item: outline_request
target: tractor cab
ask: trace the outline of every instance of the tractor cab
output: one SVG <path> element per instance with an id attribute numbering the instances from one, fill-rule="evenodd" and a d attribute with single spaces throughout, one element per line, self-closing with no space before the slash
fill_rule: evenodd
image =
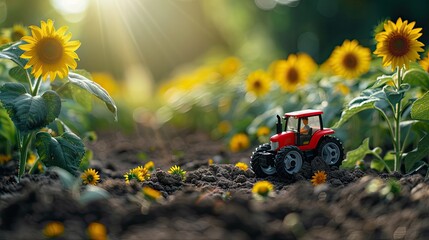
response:
<path id="1" fill-rule="evenodd" d="M 321 111 L 313 111 L 311 113 L 316 115 L 310 115 L 309 111 L 308 114 L 303 114 L 299 112 L 293 112 L 285 115 L 286 123 L 285 128 L 285 132 L 293 132 L 295 136 L 294 139 L 295 140 L 293 145 L 300 146 L 309 144 L 312 137 L 314 133 L 315 133 L 319 130 L 323 129 L 323 125 L 321 115 Z"/>

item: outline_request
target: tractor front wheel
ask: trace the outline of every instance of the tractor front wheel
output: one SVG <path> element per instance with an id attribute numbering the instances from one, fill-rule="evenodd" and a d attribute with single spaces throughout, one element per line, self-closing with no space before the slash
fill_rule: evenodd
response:
<path id="1" fill-rule="evenodd" d="M 344 157 L 344 151 L 343 146 L 340 140 L 334 137 L 330 136 L 325 136 L 321 141 L 317 149 L 317 155 L 321 157 L 329 166 L 340 166 Z"/>
<path id="2" fill-rule="evenodd" d="M 301 150 L 295 146 L 286 146 L 279 150 L 276 156 L 275 162 L 277 171 L 281 176 L 286 177 L 287 177 L 294 174 L 299 172 L 301 169 L 303 165 L 303 161 L 304 159 L 303 154 Z"/>
<path id="3" fill-rule="evenodd" d="M 250 163 L 252 169 L 257 177 L 263 177 L 270 176 L 276 174 L 276 169 L 274 163 L 274 157 L 272 153 L 271 153 L 267 151 L 271 148 L 269 144 L 262 144 L 264 145 L 260 145 L 252 155 Z"/>

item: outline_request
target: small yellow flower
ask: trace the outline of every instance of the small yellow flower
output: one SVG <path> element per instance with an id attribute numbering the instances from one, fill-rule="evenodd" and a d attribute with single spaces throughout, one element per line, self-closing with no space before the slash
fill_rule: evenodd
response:
<path id="1" fill-rule="evenodd" d="M 265 126 L 262 126 L 258 128 L 256 134 L 259 137 L 267 136 L 269 135 L 271 131 L 270 128 L 269 128 Z"/>
<path id="2" fill-rule="evenodd" d="M 180 166 L 175 165 L 171 167 L 168 171 L 169 174 L 178 175 L 182 178 L 183 181 L 185 178 L 186 171 L 182 170 Z"/>
<path id="3" fill-rule="evenodd" d="M 62 222 L 57 221 L 53 221 L 46 224 L 43 230 L 43 234 L 48 238 L 53 238 L 61 236 L 64 232 L 64 226 Z"/>
<path id="4" fill-rule="evenodd" d="M 250 146 L 250 142 L 249 138 L 246 134 L 242 133 L 238 133 L 240 134 L 236 134 L 231 138 L 230 143 L 230 148 L 232 152 L 237 152 L 246 149 Z"/>
<path id="5" fill-rule="evenodd" d="M 274 188 L 273 184 L 268 181 L 264 180 L 263 181 L 259 181 L 255 183 L 252 189 L 252 193 L 254 197 L 258 199 L 259 198 L 265 199 L 266 198 L 272 193 Z"/>
<path id="6" fill-rule="evenodd" d="M 29 33 L 28 29 L 21 24 L 14 24 L 11 31 L 10 36 L 10 37 L 14 42 L 19 40 L 23 37 L 29 35 Z"/>
<path id="7" fill-rule="evenodd" d="M 91 168 L 86 170 L 81 174 L 81 178 L 83 182 L 83 184 L 87 184 L 96 185 L 100 179 L 100 177 L 97 171 Z"/>
<path id="8" fill-rule="evenodd" d="M 274 78 L 280 85 L 283 91 L 288 92 L 294 92 L 297 88 L 302 86 L 306 84 L 308 80 L 309 72 L 308 67 L 303 64 L 303 61 L 299 61 L 297 55 L 291 53 L 286 60 L 280 60 L 275 64 L 273 72 Z"/>
<path id="9" fill-rule="evenodd" d="M 392 70 L 398 67 L 402 68 L 404 65 L 407 69 L 409 66 L 409 62 L 415 61 L 420 58 L 419 53 L 424 51 L 423 48 L 424 44 L 417 40 L 422 34 L 420 32 L 423 28 L 414 28 L 415 22 L 408 23 L 407 19 L 403 22 L 401 18 L 397 18 L 396 24 L 390 20 L 384 23 L 384 31 L 376 34 L 375 38 L 377 42 L 376 49 L 373 53 L 384 59 L 382 61 L 384 66 L 391 66 Z"/>
<path id="10" fill-rule="evenodd" d="M 241 61 L 236 57 L 228 57 L 220 64 L 219 68 L 219 72 L 222 76 L 226 77 L 231 76 L 238 72 L 238 71 L 241 66 Z"/>
<path id="11" fill-rule="evenodd" d="M 146 180 L 150 179 L 150 175 L 149 170 L 145 167 L 139 166 L 135 168 L 135 171 L 140 171 L 142 176 L 144 180 Z"/>
<path id="12" fill-rule="evenodd" d="M 327 177 L 327 175 L 325 171 L 317 171 L 317 173 L 316 171 L 312 177 L 311 181 L 314 186 L 315 186 L 326 183 Z"/>
<path id="13" fill-rule="evenodd" d="M 258 97 L 261 97 L 265 95 L 270 91 L 271 85 L 271 80 L 269 74 L 262 70 L 258 70 L 254 72 L 253 72 L 247 77 L 246 84 L 246 91 L 251 93 Z"/>
<path id="14" fill-rule="evenodd" d="M 209 166 L 214 164 L 214 160 L 210 158 L 209 160 L 208 158 L 208 164 Z"/>
<path id="15" fill-rule="evenodd" d="M 357 40 L 345 40 L 341 46 L 337 46 L 331 54 L 329 62 L 331 67 L 334 74 L 342 77 L 348 79 L 352 79 L 356 78 L 369 71 L 371 58 L 371 54 L 370 49 L 360 46 Z"/>
<path id="16" fill-rule="evenodd" d="M 0 154 L 0 165 L 2 165 L 8 162 L 13 158 L 9 155 Z"/>
<path id="17" fill-rule="evenodd" d="M 32 34 L 31 36 L 25 36 L 21 39 L 27 43 L 27 44 L 20 45 L 19 48 L 25 51 L 21 56 L 21 58 L 28 59 L 28 63 L 24 67 L 25 69 L 32 68 L 32 74 L 37 78 L 42 77 L 45 81 L 50 75 L 51 81 L 55 79 L 57 75 L 61 78 L 63 78 L 68 75 L 69 68 L 76 69 L 77 65 L 75 59 L 78 59 L 78 55 L 74 52 L 80 47 L 80 41 L 69 41 L 72 37 L 71 33 L 65 34 L 68 28 L 64 26 L 56 30 L 51 19 L 48 19 L 47 22 L 41 21 L 41 27 L 35 26 L 30 26 Z"/>
<path id="18" fill-rule="evenodd" d="M 145 168 L 150 172 L 151 172 L 155 170 L 155 166 L 153 161 L 151 161 L 147 162 L 144 166 L 144 168 Z"/>
<path id="19" fill-rule="evenodd" d="M 244 171 L 248 170 L 248 166 L 247 164 L 242 162 L 239 162 L 235 164 L 236 167 Z"/>
<path id="20" fill-rule="evenodd" d="M 130 170 L 124 174 L 125 181 L 128 185 L 133 178 L 139 182 L 143 182 L 145 179 L 142 172 L 137 168 L 135 168 Z"/>
<path id="21" fill-rule="evenodd" d="M 144 186 L 146 187 L 143 187 L 142 191 L 145 198 L 150 201 L 155 201 L 159 200 L 162 195 L 161 196 L 161 192 L 150 187 Z"/>
<path id="22" fill-rule="evenodd" d="M 107 230 L 105 226 L 105 225 L 102 224 L 97 222 L 93 222 L 89 224 L 87 228 L 87 233 L 90 240 L 106 240 L 107 238 Z"/>

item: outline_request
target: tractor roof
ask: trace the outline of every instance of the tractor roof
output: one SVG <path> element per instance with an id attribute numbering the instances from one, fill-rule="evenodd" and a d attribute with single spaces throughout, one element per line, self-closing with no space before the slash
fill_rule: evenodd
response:
<path id="1" fill-rule="evenodd" d="M 323 111 L 319 110 L 316 110 L 308 109 L 306 110 L 295 111 L 293 112 L 285 113 L 285 117 L 298 117 L 296 118 L 307 117 L 314 116 L 323 114 Z"/>

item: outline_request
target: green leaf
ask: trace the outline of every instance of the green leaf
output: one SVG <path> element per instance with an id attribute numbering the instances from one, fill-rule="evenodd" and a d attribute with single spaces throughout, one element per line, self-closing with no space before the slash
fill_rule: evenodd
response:
<path id="1" fill-rule="evenodd" d="M 422 97 L 416 100 L 413 104 L 411 108 L 411 116 L 413 119 L 420 120 L 429 120 L 429 92 L 426 92 Z"/>
<path id="2" fill-rule="evenodd" d="M 79 74 L 72 72 L 70 72 L 68 77 L 69 81 L 65 85 L 70 84 L 84 90 L 103 101 L 106 105 L 107 107 L 114 115 L 115 121 L 117 118 L 117 108 L 115 104 L 113 99 L 110 96 L 106 90 L 105 90 L 98 84 Z"/>
<path id="3" fill-rule="evenodd" d="M 26 70 L 18 66 L 15 67 L 14 67 L 9 70 L 9 74 L 11 77 L 19 82 L 24 83 L 28 83 Z"/>
<path id="4" fill-rule="evenodd" d="M 344 168 L 353 168 L 356 166 L 356 162 L 360 160 L 363 160 L 365 156 L 369 153 L 371 153 L 371 151 L 369 147 L 369 138 L 366 138 L 360 146 L 354 150 L 347 152 L 346 159 L 343 161 L 342 166 Z"/>
<path id="5" fill-rule="evenodd" d="M 6 59 L 10 60 L 14 62 L 22 68 L 27 64 L 28 60 L 24 59 L 20 57 L 24 52 L 23 50 L 19 49 L 19 46 L 25 43 L 22 41 L 18 41 L 18 42 L 13 44 L 9 47 L 6 48 L 1 51 L 0 52 L 0 59 Z"/>
<path id="6" fill-rule="evenodd" d="M 75 175 L 77 174 L 77 171 L 80 164 L 81 160 L 85 153 L 85 147 L 80 138 L 71 132 L 67 132 L 58 137 L 53 137 L 48 133 L 44 132 L 40 132 L 36 134 L 35 143 L 36 148 L 41 161 L 48 167 L 55 166 L 62 168 Z"/>
<path id="7" fill-rule="evenodd" d="M 83 171 L 89 168 L 90 162 L 93 158 L 93 153 L 90 149 L 86 149 L 84 156 L 81 161 L 80 165 L 79 166 L 79 170 L 82 171 Z"/>
<path id="8" fill-rule="evenodd" d="M 406 172 L 408 172 L 414 169 L 417 162 L 429 155 L 429 134 L 426 134 L 419 142 L 417 148 L 410 152 L 406 154 L 404 160 L 405 168 Z"/>
<path id="9" fill-rule="evenodd" d="M 375 103 L 379 101 L 380 100 L 379 98 L 363 97 L 359 97 L 353 100 L 355 100 L 354 102 L 352 99 L 352 104 L 347 107 L 343 112 L 340 119 L 332 128 L 337 128 L 341 126 L 343 124 L 349 119 L 356 114 L 362 111 L 370 109 L 375 109 Z"/>
<path id="10" fill-rule="evenodd" d="M 401 85 L 399 90 L 396 90 L 394 87 L 390 86 L 385 86 L 383 89 L 384 92 L 388 101 L 394 106 L 401 101 L 404 97 L 404 93 L 409 90 L 410 87 L 409 84 L 404 84 L 402 85 Z"/>
<path id="11" fill-rule="evenodd" d="M 56 119 L 60 113 L 61 109 L 61 98 L 53 91 L 47 91 L 41 96 L 32 96 L 26 92 L 25 88 L 22 84 L 16 83 L 5 83 L 0 89 L 0 101 L 2 102 L 10 117 L 19 131 L 24 134 L 40 129 Z"/>
<path id="12" fill-rule="evenodd" d="M 374 159 L 371 161 L 370 168 L 375 170 L 379 172 L 382 172 L 384 170 L 385 166 L 383 162 L 381 160 L 377 159 Z"/>
<path id="13" fill-rule="evenodd" d="M 9 116 L 4 108 L 0 106 L 0 136 L 1 136 L 9 141 L 13 144 L 15 143 L 15 134 L 16 134 L 14 125 Z"/>
<path id="14" fill-rule="evenodd" d="M 384 75 L 377 77 L 377 79 L 373 85 L 369 86 L 369 88 L 378 88 L 383 86 L 387 84 L 386 83 L 393 81 L 393 75 Z"/>
<path id="15" fill-rule="evenodd" d="M 407 71 L 406 71 L 403 77 L 403 82 L 406 83 L 407 83 L 414 87 L 420 87 L 426 91 L 429 90 L 429 75 L 426 71 L 419 69 L 411 69 Z"/>

